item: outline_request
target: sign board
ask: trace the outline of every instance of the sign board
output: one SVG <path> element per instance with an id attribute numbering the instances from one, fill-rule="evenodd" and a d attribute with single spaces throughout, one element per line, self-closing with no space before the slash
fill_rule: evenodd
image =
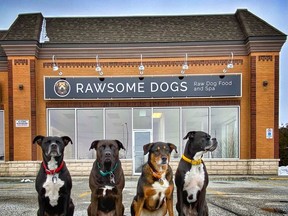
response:
<path id="1" fill-rule="evenodd" d="M 16 120 L 16 127 L 29 127 L 29 120 Z"/>
<path id="2" fill-rule="evenodd" d="M 266 128 L 266 139 L 273 139 L 273 128 Z"/>
<path id="3" fill-rule="evenodd" d="M 128 99 L 151 98 L 190 98 L 225 97 L 242 97 L 242 91 L 241 87 L 242 83 L 241 74 L 234 74 L 232 75 L 202 75 L 184 76 L 180 77 L 176 76 L 164 76 L 142 77 L 143 79 L 136 77 L 64 77 L 45 77 L 44 82 L 45 86 L 44 97 L 47 100 L 84 100 L 107 99 Z"/>

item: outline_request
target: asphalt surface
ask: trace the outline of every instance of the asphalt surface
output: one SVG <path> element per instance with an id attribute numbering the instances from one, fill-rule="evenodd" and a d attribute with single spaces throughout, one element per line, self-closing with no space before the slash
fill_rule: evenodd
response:
<path id="1" fill-rule="evenodd" d="M 238 215 L 254 215 L 288 215 L 288 177 L 247 177 L 243 176 L 239 177 L 229 177 L 210 176 L 210 181 L 207 192 L 207 198 L 209 210 L 209 215 L 215 216 L 223 215 L 227 216 Z M 37 194 L 35 190 L 34 182 L 33 178 L 29 179 L 33 182 L 21 182 L 21 178 L 0 178 L 0 216 L 21 216 L 27 216 L 36 215 L 38 207 L 37 198 Z M 73 178 L 72 196 L 75 206 L 74 216 L 78 216 L 87 215 L 87 208 L 90 202 L 90 192 L 88 184 L 88 177 L 78 178 Z M 123 192 L 123 196 L 125 209 L 125 215 L 129 216 L 131 202 L 136 192 L 136 187 L 138 176 L 126 179 L 126 184 Z M 176 192 L 174 192 L 174 206 L 176 203 Z M 175 209 L 175 216 L 177 214 Z"/>

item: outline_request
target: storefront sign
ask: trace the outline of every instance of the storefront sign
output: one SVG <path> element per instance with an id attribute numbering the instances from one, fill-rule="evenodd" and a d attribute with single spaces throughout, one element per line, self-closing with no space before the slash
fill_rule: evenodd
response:
<path id="1" fill-rule="evenodd" d="M 63 100 L 80 100 L 109 99 L 145 98 L 170 98 L 219 97 L 241 97 L 241 74 L 223 75 L 200 75 L 177 77 L 179 76 L 163 77 L 156 76 L 154 77 L 143 77 L 143 79 L 139 79 L 139 77 L 107 77 L 103 78 L 93 77 L 45 77 L 45 100 L 52 100 L 58 99 Z"/>

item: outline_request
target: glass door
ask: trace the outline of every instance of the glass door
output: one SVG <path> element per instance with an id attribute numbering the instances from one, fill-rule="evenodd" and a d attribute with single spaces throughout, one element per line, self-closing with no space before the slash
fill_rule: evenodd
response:
<path id="1" fill-rule="evenodd" d="M 150 143 L 152 140 L 152 131 L 150 130 L 138 130 L 133 132 L 134 153 L 133 160 L 133 173 L 136 174 L 140 174 L 142 170 L 142 166 L 146 161 L 147 163 L 148 154 L 144 156 L 143 146 L 146 144 Z"/>

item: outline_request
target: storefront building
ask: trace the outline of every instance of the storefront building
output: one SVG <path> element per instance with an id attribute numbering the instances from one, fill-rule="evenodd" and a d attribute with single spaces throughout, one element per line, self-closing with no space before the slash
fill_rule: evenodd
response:
<path id="1" fill-rule="evenodd" d="M 278 141 L 279 83 L 279 53 L 287 36 L 244 8 L 234 14 L 190 16 L 92 17 L 77 17 L 71 18 L 45 17 L 40 13 L 20 15 L 6 32 L 0 30 L 0 175 L 34 175 L 41 160 L 41 151 L 37 145 L 32 145 L 32 138 L 39 134 L 45 135 L 70 136 L 74 143 L 66 148 L 65 157 L 72 175 L 85 175 L 89 173 L 96 153 L 88 150 L 92 141 L 99 139 L 119 139 L 127 150 L 120 153 L 126 175 L 138 175 L 145 160 L 142 148 L 144 144 L 155 141 L 172 142 L 178 147 L 178 153 L 172 153 L 171 164 L 176 169 L 186 142 L 183 138 L 188 131 L 199 130 L 207 132 L 218 139 L 219 145 L 214 152 L 204 156 L 210 174 L 277 174 L 279 152 Z"/>

